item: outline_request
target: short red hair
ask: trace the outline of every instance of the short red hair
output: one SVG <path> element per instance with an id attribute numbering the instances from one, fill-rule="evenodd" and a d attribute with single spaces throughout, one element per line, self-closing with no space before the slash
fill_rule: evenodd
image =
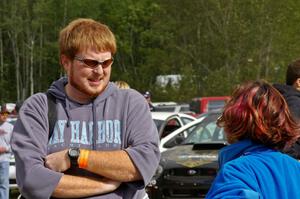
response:
<path id="1" fill-rule="evenodd" d="M 292 117 L 285 101 L 281 94 L 271 85 L 265 81 L 262 80 L 258 81 L 245 83 L 237 87 L 234 91 L 231 98 L 225 106 L 222 115 L 217 122 L 220 127 L 224 127 L 227 137 L 229 143 L 244 139 L 249 139 L 255 142 L 260 143 L 272 148 L 279 149 L 285 149 L 283 147 L 292 145 L 300 135 L 300 127 Z"/>

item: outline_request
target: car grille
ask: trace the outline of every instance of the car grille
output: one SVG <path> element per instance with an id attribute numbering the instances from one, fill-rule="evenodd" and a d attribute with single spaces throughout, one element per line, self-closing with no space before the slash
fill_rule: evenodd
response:
<path id="1" fill-rule="evenodd" d="M 161 193 L 161 198 L 180 199 L 185 199 L 204 198 L 210 187 L 216 175 L 217 170 L 213 168 L 175 168 L 169 169 L 164 171 L 164 172 L 158 181 L 158 189 L 157 191 Z"/>
<path id="2" fill-rule="evenodd" d="M 217 170 L 212 168 L 193 168 L 187 169 L 189 168 L 177 168 L 175 169 L 170 169 L 164 172 L 164 176 L 215 176 L 217 172 Z"/>
<path id="3" fill-rule="evenodd" d="M 207 190 L 195 189 L 168 189 L 170 190 L 165 190 L 164 189 L 163 194 L 165 198 L 170 198 L 174 199 L 175 198 L 181 199 L 185 198 L 183 199 L 205 198 L 205 196 L 207 192 Z"/>

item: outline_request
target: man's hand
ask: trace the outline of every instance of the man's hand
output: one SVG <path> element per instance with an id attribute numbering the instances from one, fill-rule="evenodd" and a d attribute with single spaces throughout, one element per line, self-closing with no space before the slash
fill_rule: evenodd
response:
<path id="1" fill-rule="evenodd" d="M 58 152 L 47 155 L 45 159 L 45 166 L 50 169 L 54 171 L 61 172 L 63 172 L 70 168 L 71 162 L 70 164 L 70 160 L 68 156 L 68 149 Z"/>

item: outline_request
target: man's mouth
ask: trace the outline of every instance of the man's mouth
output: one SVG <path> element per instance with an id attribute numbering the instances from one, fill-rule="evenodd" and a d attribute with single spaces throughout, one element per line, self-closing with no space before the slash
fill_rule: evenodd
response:
<path id="1" fill-rule="evenodd" d="M 89 81 L 94 82 L 98 82 L 102 80 L 100 79 L 89 79 Z"/>
<path id="2" fill-rule="evenodd" d="M 95 79 L 88 79 L 88 80 L 92 86 L 98 86 L 101 82 L 103 79 L 104 78 L 97 79 L 99 78 Z"/>

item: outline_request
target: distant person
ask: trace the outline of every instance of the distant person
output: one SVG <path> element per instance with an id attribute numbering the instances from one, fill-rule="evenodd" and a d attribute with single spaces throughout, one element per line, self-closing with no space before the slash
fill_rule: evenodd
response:
<path id="1" fill-rule="evenodd" d="M 286 84 L 274 84 L 274 87 L 280 91 L 280 92 L 284 97 L 289 107 L 290 111 L 295 118 L 296 119 L 300 121 L 300 59 L 298 59 L 289 64 L 286 73 Z"/>
<path id="2" fill-rule="evenodd" d="M 17 101 L 15 107 L 15 112 L 18 114 L 23 104 L 23 101 Z"/>
<path id="3" fill-rule="evenodd" d="M 148 91 L 146 91 L 143 95 L 148 103 L 150 110 L 151 111 L 155 111 L 155 108 L 152 103 L 151 98 L 151 93 Z"/>
<path id="4" fill-rule="evenodd" d="M 110 79 L 113 68 L 114 56 L 117 50 L 115 37 L 108 26 L 92 19 L 79 18 L 72 21 L 60 31 L 59 37 L 60 61 L 67 76 L 61 78 L 53 82 L 46 94 L 38 93 L 31 96 L 24 102 L 20 110 L 18 119 L 15 125 L 12 140 L 12 147 L 16 162 L 16 176 L 19 189 L 23 197 L 27 199 L 72 198 L 99 199 L 147 199 L 145 187 L 151 179 L 159 163 L 160 155 L 158 144 L 159 140 L 156 126 L 153 121 L 147 104 L 141 94 L 132 89 L 120 90 Z M 55 101 L 56 114 L 54 130 L 49 133 L 48 100 Z"/>
<path id="5" fill-rule="evenodd" d="M 300 123 L 300 59 L 298 59 L 289 64 L 286 73 L 286 84 L 274 84 L 274 87 L 282 94 L 286 101 L 288 105 L 290 111 L 294 118 Z M 296 140 L 298 141 L 290 148 L 287 149 L 286 148 L 284 152 L 288 154 L 297 159 L 300 159 L 300 140 Z"/>
<path id="6" fill-rule="evenodd" d="M 116 81 L 114 82 L 117 87 L 121 89 L 129 89 L 130 87 L 128 83 L 124 81 Z"/>
<path id="7" fill-rule="evenodd" d="M 11 113 L 12 118 L 13 117 L 17 117 L 20 109 L 23 103 L 23 101 L 17 101 L 15 104 L 14 108 Z"/>
<path id="8" fill-rule="evenodd" d="M 7 118 L 10 113 L 7 108 L 5 104 L 1 106 L 0 119 L 0 198 L 3 199 L 9 199 L 9 164 L 11 153 L 11 149 L 10 142 L 12 134 L 13 129 L 13 125 L 11 123 L 7 122 Z"/>
<path id="9" fill-rule="evenodd" d="M 207 199 L 224 198 L 237 198 L 254 199 L 258 198 L 273 199 L 278 199 L 299 198 L 300 194 L 300 163 L 293 158 L 280 152 L 280 150 L 291 145 L 300 135 L 300 126 L 290 114 L 288 107 L 284 99 L 276 89 L 265 81 L 258 81 L 243 84 L 234 91 L 230 100 L 225 106 L 222 114 L 217 123 L 219 127 L 223 127 L 228 141 L 231 145 L 224 147 L 219 153 L 219 161 L 220 169 L 206 197 Z"/>

